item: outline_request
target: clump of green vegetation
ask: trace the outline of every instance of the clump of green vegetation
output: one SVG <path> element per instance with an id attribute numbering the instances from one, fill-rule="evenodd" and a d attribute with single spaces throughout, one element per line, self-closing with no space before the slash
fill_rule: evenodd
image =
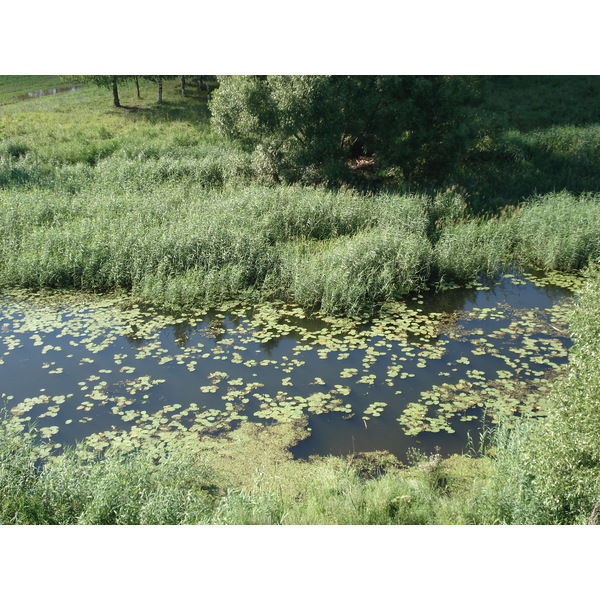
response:
<path id="1" fill-rule="evenodd" d="M 310 308 L 318 308 L 327 313 L 343 312 L 354 314 L 375 303 L 398 297 L 423 286 L 427 280 L 431 250 L 427 239 L 423 233 L 403 232 L 399 229 L 389 228 L 365 232 L 346 238 L 338 238 L 328 244 L 296 246 L 294 255 L 285 261 L 286 277 L 290 278 L 291 293 L 294 301 Z"/>
<path id="2" fill-rule="evenodd" d="M 106 180 L 96 180 L 73 196 L 32 188 L 16 196 L 9 190 L 0 191 L 0 234 L 0 283 L 1 287 L 66 288 L 97 292 L 119 290 L 131 292 L 151 302 L 177 306 L 247 297 L 256 300 L 278 297 L 327 312 L 357 313 L 379 303 L 434 284 L 475 280 L 481 273 L 492 274 L 516 260 L 525 266 L 570 270 L 579 269 L 599 256 L 598 226 L 600 210 L 594 195 L 578 199 L 567 194 L 547 196 L 517 212 L 495 220 L 462 220 L 435 206 L 435 198 L 392 194 L 366 197 L 353 193 L 291 187 L 259 187 L 215 189 L 204 182 L 180 183 L 172 172 L 162 184 L 150 184 L 147 192 L 124 185 L 120 193 L 106 187 Z M 98 166 L 92 176 L 86 166 L 78 166 L 68 174 L 73 180 L 99 177 Z"/>
<path id="3" fill-rule="evenodd" d="M 586 194 L 578 197 L 562 192 L 535 199 L 523 207 L 516 215 L 512 224 L 515 240 L 515 258 L 525 265 L 532 265 L 544 270 L 577 271 L 587 266 L 590 261 L 595 262 L 600 256 L 600 213 L 598 209 L 598 196 L 594 194 Z"/>
<path id="4" fill-rule="evenodd" d="M 451 225 L 443 229 L 437 243 L 434 247 L 433 270 L 439 282 L 447 281 L 460 282 L 476 280 L 481 274 L 492 275 L 511 263 L 513 252 L 513 238 L 508 220 L 473 220 L 467 222 Z"/>
<path id="5" fill-rule="evenodd" d="M 40 458 L 40 443 L 36 443 L 32 433 L 22 432 L 10 421 L 4 421 L 0 427 L 1 446 L 0 453 L 0 521 L 4 524 L 181 524 L 202 522 L 211 510 L 214 501 L 206 490 L 213 484 L 210 471 L 194 453 L 185 452 L 158 456 L 155 451 L 140 450 L 134 454 L 123 452 L 102 457 L 72 449 L 50 460 Z"/>
<path id="6" fill-rule="evenodd" d="M 142 79 L 139 99 L 131 81 L 119 83 L 123 109 L 110 108 L 110 90 L 88 86 L 76 92 L 5 104 L 1 111 L 3 139 L 0 143 L 0 283 L 1 287 L 68 288 L 92 291 L 125 290 L 152 302 L 179 306 L 237 298 L 261 299 L 282 298 L 327 311 L 360 312 L 388 299 L 434 284 L 468 281 L 516 262 L 546 269 L 579 269 L 598 256 L 597 201 L 593 193 L 579 197 L 566 192 L 539 196 L 493 219 L 473 216 L 469 207 L 483 198 L 475 185 L 417 194 L 391 188 L 385 193 L 314 187 L 259 184 L 251 154 L 226 142 L 211 129 L 204 93 L 194 88 L 183 98 L 174 79 L 164 81 L 164 102 L 154 104 L 155 84 Z M 520 143 L 531 135 L 562 164 L 574 160 L 594 165 L 594 142 L 548 130 L 509 133 L 479 140 L 480 153 L 486 145 L 501 153 L 499 138 L 512 135 Z M 384 91 L 398 100 L 421 94 L 433 81 L 416 79 L 405 82 L 409 88 Z M 278 112 L 292 110 L 284 101 L 296 88 L 285 79 L 272 81 L 280 92 Z M 353 79 L 324 79 L 313 89 L 307 80 L 300 86 L 312 99 L 317 88 L 352 83 Z M 501 179 L 523 176 L 519 170 L 492 159 Z M 385 145 L 382 136 L 365 125 L 365 139 Z M 224 87 L 215 111 L 233 95 Z M 482 99 L 487 111 L 500 110 L 487 95 Z M 577 127 L 589 127 L 590 115 L 581 115 Z M 441 96 L 456 83 L 449 80 L 437 90 Z M 504 87 L 504 79 L 489 79 L 488 86 Z M 252 79 L 250 87 L 265 88 L 264 80 Z M 385 79 L 371 81 L 375 88 L 391 83 Z M 471 173 L 476 173 L 480 163 L 473 159 Z"/>
<path id="7" fill-rule="evenodd" d="M 549 408 L 547 420 L 519 423 L 511 431 L 505 430 L 499 438 L 498 464 L 500 468 L 498 479 L 498 494 L 503 500 L 503 518 L 508 522 L 535 524 L 586 524 L 600 498 L 600 450 L 598 444 L 600 433 L 600 378 L 598 369 L 600 330 L 600 275 L 595 271 L 572 316 L 572 330 L 575 341 L 575 348 L 570 357 L 569 373 L 558 381 L 547 398 Z"/>
<path id="8" fill-rule="evenodd" d="M 443 76 L 233 76 L 221 77 L 211 107 L 212 118 L 217 130 L 251 152 L 256 172 L 266 179 L 307 183 L 347 181 L 358 174 L 357 167 L 361 161 L 376 164 L 377 169 L 394 167 L 406 177 L 441 178 L 462 158 L 476 136 L 478 124 L 469 111 L 480 101 L 477 77 Z"/>
<path id="9" fill-rule="evenodd" d="M 424 457 L 413 467 L 406 469 L 393 457 L 384 453 L 343 458 L 324 458 L 306 462 L 294 462 L 287 448 L 305 434 L 301 423 L 268 427 L 246 424 L 223 440 L 198 443 L 193 447 L 172 445 L 167 451 L 150 448 L 134 451 L 116 450 L 103 456 L 81 446 L 56 457 L 41 459 L 32 433 L 23 433 L 9 420 L 0 424 L 0 522 L 4 524 L 408 524 L 477 522 L 476 512 L 461 506 L 460 495 L 478 489 L 491 466 L 489 459 L 467 460 L 456 457 L 442 463 L 437 458 Z"/>

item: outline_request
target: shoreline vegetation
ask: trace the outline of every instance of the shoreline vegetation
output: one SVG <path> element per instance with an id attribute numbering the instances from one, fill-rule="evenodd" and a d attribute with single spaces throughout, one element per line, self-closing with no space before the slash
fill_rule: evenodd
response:
<path id="1" fill-rule="evenodd" d="M 96 293 L 124 292 L 149 303 L 175 308 L 239 299 L 254 302 L 279 299 L 330 314 L 362 314 L 376 311 L 379 304 L 419 290 L 469 282 L 511 266 L 582 273 L 588 280 L 572 314 L 571 329 L 575 342 L 567 374 L 556 381 L 548 399 L 549 415 L 546 419 L 511 419 L 484 433 L 461 457 L 413 455 L 402 461 L 386 452 L 294 462 L 288 449 L 306 434 L 303 421 L 268 428 L 247 424 L 217 442 L 199 441 L 197 445 L 99 455 L 79 446 L 52 458 L 41 458 L 35 432 L 24 431 L 7 415 L 0 427 L 0 523 L 73 523 L 392 524 L 585 524 L 600 500 L 600 274 L 600 120 L 596 100 L 600 89 L 599 77 L 488 77 L 477 113 L 482 136 L 442 182 L 418 184 L 411 179 L 366 173 L 359 183 L 273 183 L 250 152 L 221 137 L 211 126 L 205 90 L 193 86 L 183 97 L 175 79 L 165 80 L 162 103 L 156 103 L 156 82 L 141 81 L 141 99 L 132 83 L 121 83 L 121 109 L 111 107 L 111 91 L 88 84 L 77 90 L 19 101 L 25 92 L 66 86 L 65 78 L 4 77 L 0 78 L 0 289 L 68 289 Z"/>

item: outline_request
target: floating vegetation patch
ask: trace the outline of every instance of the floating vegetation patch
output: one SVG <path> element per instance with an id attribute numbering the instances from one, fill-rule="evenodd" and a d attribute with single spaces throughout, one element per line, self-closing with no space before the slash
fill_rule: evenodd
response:
<path id="1" fill-rule="evenodd" d="M 426 292 L 383 306 L 375 318 L 366 314 L 353 319 L 314 314 L 308 315 L 299 307 L 276 302 L 254 307 L 229 302 L 216 310 L 166 314 L 122 297 L 10 292 L 1 297 L 0 332 L 1 399 L 24 425 L 35 423 L 51 449 L 85 439 L 100 451 L 116 445 L 135 447 L 150 439 L 166 443 L 203 434 L 214 435 L 237 427 L 241 422 L 288 423 L 306 417 L 311 435 L 301 443 L 303 453 L 340 453 L 385 449 L 396 453 L 436 435 L 435 445 L 455 449 L 464 446 L 467 428 L 479 426 L 484 412 L 492 421 L 505 414 L 544 415 L 543 398 L 553 378 L 565 367 L 570 345 L 566 317 L 572 295 L 581 280 L 567 275 L 509 274 L 465 287 Z"/>

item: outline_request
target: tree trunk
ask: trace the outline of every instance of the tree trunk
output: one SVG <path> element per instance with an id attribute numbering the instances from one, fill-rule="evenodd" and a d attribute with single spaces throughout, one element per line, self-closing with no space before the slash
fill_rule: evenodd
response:
<path id="1" fill-rule="evenodd" d="M 139 81 L 139 77 L 137 76 L 134 77 L 137 93 L 137 98 L 140 99 L 141 97 L 140 92 Z"/>
<path id="2" fill-rule="evenodd" d="M 594 507 L 591 515 L 589 520 L 589 524 L 592 525 L 596 525 L 598 520 L 598 517 L 600 513 L 600 501 L 598 501 Z"/>
<path id="3" fill-rule="evenodd" d="M 206 77 L 205 82 L 206 85 L 207 99 L 209 102 L 211 99 L 211 95 L 209 86 L 209 82 L 208 77 Z"/>
<path id="4" fill-rule="evenodd" d="M 163 101 L 162 95 L 163 87 L 162 80 L 160 80 L 158 86 L 158 103 L 162 103 Z"/>
<path id="5" fill-rule="evenodd" d="M 120 108 L 121 106 L 119 98 L 118 91 L 117 81 L 116 77 L 112 77 L 112 87 L 113 93 L 114 107 L 116 108 Z"/>
<path id="6" fill-rule="evenodd" d="M 181 92 L 182 96 L 186 97 L 185 96 L 186 94 L 185 85 L 186 85 L 185 76 L 180 76 Z"/>

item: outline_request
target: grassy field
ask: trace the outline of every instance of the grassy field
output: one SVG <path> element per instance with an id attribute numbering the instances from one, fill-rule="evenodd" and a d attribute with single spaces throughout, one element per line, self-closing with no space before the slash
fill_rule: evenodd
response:
<path id="1" fill-rule="evenodd" d="M 0 106 L 10 104 L 17 103 L 23 101 L 24 97 L 31 93 L 33 94 L 37 92 L 68 87 L 71 82 L 60 76 L 44 75 L 38 76 L 34 75 L 16 76 L 10 76 L 0 75 Z"/>
<path id="2" fill-rule="evenodd" d="M 495 434 L 495 453 L 440 461 L 435 457 L 420 457 L 407 469 L 389 457 L 326 459 L 312 463 L 294 463 L 285 452 L 295 433 L 282 430 L 280 445 L 261 455 L 261 431 L 244 430 L 240 439 L 217 451 L 180 449 L 161 457 L 143 453 L 90 458 L 73 452 L 39 466 L 35 443 L 6 420 L 1 428 L 1 522 L 59 523 L 584 523 L 600 495 L 598 441 L 598 276 L 594 268 L 600 258 L 600 118 L 597 100 L 600 77 L 489 78 L 480 116 L 489 131 L 445 185 L 435 190 L 390 180 L 381 189 L 334 189 L 276 185 L 259 177 L 246 154 L 221 141 L 211 129 L 205 93 L 190 85 L 184 98 L 175 79 L 165 83 L 163 104 L 156 103 L 156 85 L 143 81 L 140 99 L 132 82 L 120 86 L 122 109 L 113 108 L 111 90 L 93 87 L 24 101 L 18 98 L 28 91 L 62 86 L 64 79 L 33 77 L 0 77 L 0 288 L 69 288 L 98 292 L 125 290 L 149 302 L 171 306 L 211 303 L 227 298 L 280 298 L 332 313 L 376 310 L 378 303 L 411 291 L 451 281 L 463 282 L 512 264 L 568 271 L 591 269 L 591 283 L 572 319 L 578 347 L 569 374 L 553 391 L 553 413 L 546 421 L 501 427 Z M 264 477 L 247 479 L 253 468 L 232 472 L 223 456 L 238 456 L 252 446 Z"/>

